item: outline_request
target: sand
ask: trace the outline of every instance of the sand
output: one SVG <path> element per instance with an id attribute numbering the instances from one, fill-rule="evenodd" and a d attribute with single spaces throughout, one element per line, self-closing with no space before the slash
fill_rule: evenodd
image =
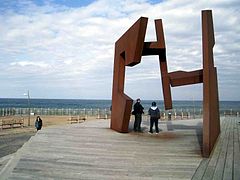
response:
<path id="1" fill-rule="evenodd" d="M 28 126 L 28 116 L 24 116 L 24 125 L 22 129 L 19 125 L 19 127 L 11 128 L 7 127 L 7 126 L 1 130 L 0 128 L 0 158 L 1 158 L 7 155 L 14 153 L 26 142 L 37 132 L 34 126 L 35 125 L 35 121 L 37 116 L 30 116 L 30 126 Z M 68 121 L 69 117 L 70 116 L 40 116 L 43 122 L 43 127 L 41 128 L 45 128 L 49 126 L 58 125 L 65 125 L 71 123 Z M 2 118 L 7 119 L 11 119 L 17 116 L 9 116 L 7 117 L 1 117 L 2 120 Z M 97 118 L 98 117 L 87 117 L 87 120 L 93 120 Z"/>

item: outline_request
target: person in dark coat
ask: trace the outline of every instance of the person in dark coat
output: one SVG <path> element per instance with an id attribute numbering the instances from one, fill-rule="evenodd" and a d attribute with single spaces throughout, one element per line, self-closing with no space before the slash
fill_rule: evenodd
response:
<path id="1" fill-rule="evenodd" d="M 38 132 L 39 129 L 40 131 L 42 127 L 42 121 L 40 117 L 41 116 L 37 116 L 35 123 L 35 126 Z"/>
<path id="2" fill-rule="evenodd" d="M 143 109 L 144 109 L 142 105 L 141 106 L 141 101 L 139 98 L 135 101 L 137 102 L 134 104 L 134 109 L 132 114 L 135 115 L 134 130 L 135 132 L 139 131 L 137 132 L 141 132 L 141 128 L 142 116 L 143 112 L 144 114 Z"/>
<path id="3" fill-rule="evenodd" d="M 149 133 L 151 133 L 152 135 L 153 131 L 153 124 L 155 124 L 155 130 L 157 135 L 159 132 L 158 123 L 158 119 L 160 119 L 160 111 L 156 105 L 156 102 L 152 102 L 152 106 L 149 108 L 148 113 L 150 116 L 150 128 Z"/>

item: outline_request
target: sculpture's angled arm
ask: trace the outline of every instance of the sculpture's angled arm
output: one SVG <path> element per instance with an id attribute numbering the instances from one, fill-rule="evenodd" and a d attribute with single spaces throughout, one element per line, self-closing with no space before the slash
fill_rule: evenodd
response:
<path id="1" fill-rule="evenodd" d="M 161 19 L 157 19 L 156 21 L 155 19 L 155 25 L 157 40 L 156 42 L 145 42 L 142 56 L 151 55 L 158 55 L 159 57 L 160 70 L 161 74 L 162 82 L 163 94 L 165 109 L 172 109 L 172 101 L 170 85 L 170 80 L 168 74 L 167 64 L 166 57 L 166 52 L 164 35 L 162 23 L 162 21 Z"/>
<path id="2" fill-rule="evenodd" d="M 162 81 L 163 94 L 164 100 L 165 109 L 172 109 L 172 101 L 170 85 L 170 79 L 169 79 L 167 66 L 166 53 L 165 42 L 163 29 L 162 25 L 162 21 L 160 18 L 159 20 L 155 20 L 155 24 L 157 39 L 158 42 L 160 47 L 161 47 L 165 50 L 159 56 L 160 69 Z"/>

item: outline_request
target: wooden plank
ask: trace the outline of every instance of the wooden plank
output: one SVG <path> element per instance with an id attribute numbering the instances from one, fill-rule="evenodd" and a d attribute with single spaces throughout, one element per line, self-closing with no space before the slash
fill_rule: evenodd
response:
<path id="1" fill-rule="evenodd" d="M 222 179 L 223 175 L 223 174 L 225 163 L 227 153 L 229 138 L 229 132 L 230 124 L 228 120 L 229 119 L 224 118 L 227 123 L 225 136 L 223 138 L 223 142 L 220 154 L 219 155 L 218 161 L 214 172 L 213 179 L 217 180 Z"/>
<path id="2" fill-rule="evenodd" d="M 240 156 L 239 147 L 240 143 L 239 138 L 239 126 L 235 127 L 237 123 L 235 118 L 227 117 L 229 118 L 222 118 L 221 131 L 220 139 L 219 139 L 211 157 L 210 158 L 208 163 L 206 159 L 205 162 L 201 163 L 197 170 L 192 179 L 217 179 L 215 180 L 222 179 L 240 179 L 239 171 L 240 165 Z"/>
<path id="3" fill-rule="evenodd" d="M 226 134 L 226 128 L 227 122 L 223 117 L 221 120 L 221 133 L 217 142 L 216 143 L 215 147 L 212 152 L 211 156 L 209 158 L 203 159 L 195 173 L 192 178 L 193 179 L 211 179 L 214 173 L 218 160 L 218 158 L 220 154 L 223 142 L 223 140 Z"/>
<path id="4" fill-rule="evenodd" d="M 209 162 L 209 158 L 204 158 L 201 162 L 199 166 L 193 176 L 192 179 L 197 180 L 201 180 L 202 179 L 207 167 Z"/>
<path id="5" fill-rule="evenodd" d="M 239 118 L 235 118 L 234 125 L 234 148 L 233 148 L 234 150 L 233 155 L 234 153 L 233 164 L 233 179 L 236 180 L 240 179 L 240 140 L 239 142 L 240 134 L 240 124 L 237 122 L 239 122 Z"/>
<path id="6" fill-rule="evenodd" d="M 210 157 L 209 158 L 209 163 L 207 165 L 206 170 L 204 174 L 203 179 L 207 180 L 211 180 L 213 176 L 216 166 L 218 162 L 219 156 L 222 149 L 222 147 L 225 135 L 226 135 L 226 123 L 227 125 L 226 121 L 223 121 L 221 124 L 221 134 L 219 136 L 218 140 L 217 140 L 214 148 Z"/>
<path id="7" fill-rule="evenodd" d="M 223 179 L 226 180 L 232 180 L 233 170 L 233 125 L 234 127 L 233 119 L 231 118 L 229 118 L 230 124 L 229 133 L 229 137 L 228 141 L 227 153 L 224 169 Z"/>

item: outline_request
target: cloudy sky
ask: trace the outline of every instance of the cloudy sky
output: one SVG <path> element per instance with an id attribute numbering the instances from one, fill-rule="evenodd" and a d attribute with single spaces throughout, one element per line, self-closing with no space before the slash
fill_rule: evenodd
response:
<path id="1" fill-rule="evenodd" d="M 239 61 L 240 53 L 240 0 L 201 0 L 197 1 L 187 0 L 167 0 L 163 1 L 151 0 L 37 0 L 30 1 L 25 0 L 0 0 L 0 98 L 24 98 L 23 94 L 29 90 L 32 98 L 66 98 L 89 99 L 111 99 L 114 52 L 114 43 L 140 16 L 149 17 L 145 41 L 152 41 L 156 40 L 154 29 L 154 19 L 163 19 L 163 25 L 167 49 L 168 72 L 179 70 L 191 71 L 202 68 L 201 29 L 201 9 L 212 9 L 214 23 L 216 44 L 214 48 L 215 64 L 218 70 L 218 80 L 220 100 L 240 100 L 240 65 Z M 126 73 L 125 93 L 134 98 L 163 100 L 159 66 L 157 56 L 142 57 L 142 63 L 134 67 L 128 67 Z M 173 100 L 197 100 L 202 99 L 202 84 L 172 88 Z"/>

